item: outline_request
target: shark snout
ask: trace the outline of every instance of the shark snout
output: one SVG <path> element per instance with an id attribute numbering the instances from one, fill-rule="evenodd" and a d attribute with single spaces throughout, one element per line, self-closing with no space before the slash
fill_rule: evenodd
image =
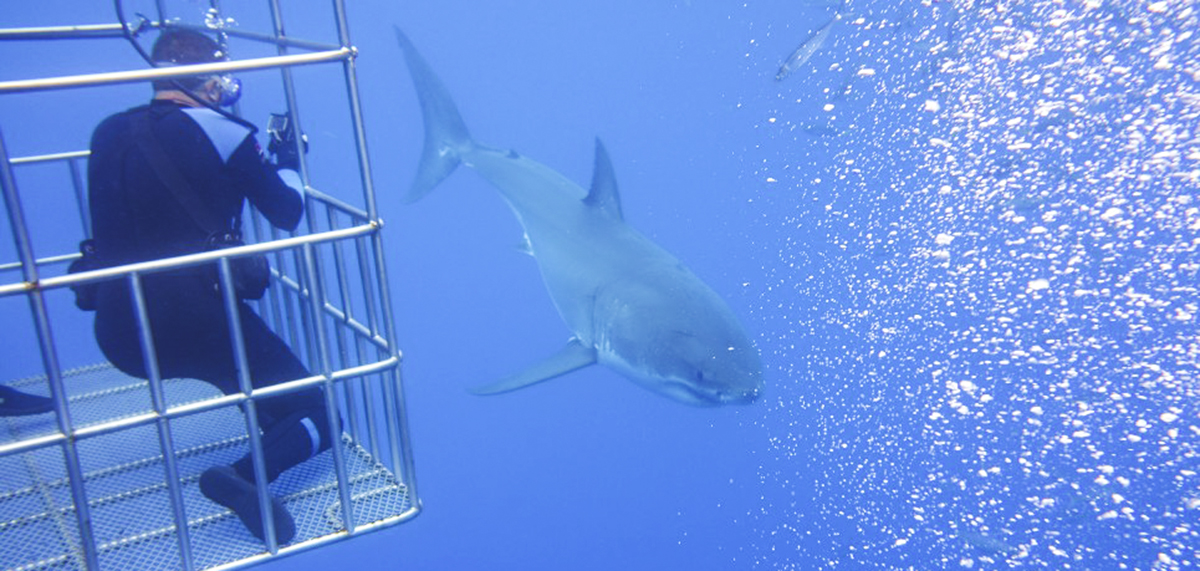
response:
<path id="1" fill-rule="evenodd" d="M 761 386 L 750 388 L 711 388 L 687 387 L 673 394 L 667 393 L 680 401 L 702 407 L 729 405 L 749 405 L 756 401 L 761 393 Z"/>

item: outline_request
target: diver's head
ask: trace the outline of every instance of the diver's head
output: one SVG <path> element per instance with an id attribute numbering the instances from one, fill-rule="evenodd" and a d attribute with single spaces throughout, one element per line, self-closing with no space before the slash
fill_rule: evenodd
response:
<path id="1" fill-rule="evenodd" d="M 228 55 L 214 39 L 203 33 L 191 29 L 171 28 L 162 32 L 152 48 L 151 57 L 153 64 L 159 67 L 222 62 L 229 60 Z M 183 77 L 167 80 L 157 80 L 152 83 L 156 93 L 168 91 L 178 91 L 181 87 L 192 95 L 203 99 L 209 103 L 225 106 L 233 105 L 241 95 L 241 83 L 235 78 L 225 74 Z"/>

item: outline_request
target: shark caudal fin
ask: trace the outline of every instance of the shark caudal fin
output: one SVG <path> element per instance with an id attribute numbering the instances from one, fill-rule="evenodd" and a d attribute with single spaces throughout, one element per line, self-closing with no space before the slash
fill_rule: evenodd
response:
<path id="1" fill-rule="evenodd" d="M 415 180 L 404 198 L 404 202 L 414 202 L 422 198 L 454 171 L 460 162 L 459 153 L 473 144 L 469 133 L 448 91 L 438 77 L 402 31 L 395 26 L 396 35 L 403 52 L 417 92 L 425 127 L 425 135 L 423 151 Z"/>

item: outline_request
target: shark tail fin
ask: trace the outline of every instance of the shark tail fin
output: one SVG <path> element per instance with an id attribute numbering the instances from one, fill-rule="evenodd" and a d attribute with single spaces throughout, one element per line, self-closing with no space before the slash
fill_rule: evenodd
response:
<path id="1" fill-rule="evenodd" d="M 458 110 L 446 87 L 404 33 L 396 26 L 395 31 L 417 92 L 425 128 L 424 146 L 416 177 L 404 200 L 411 203 L 423 198 L 455 170 L 460 163 L 459 153 L 469 148 L 474 144 Z"/>

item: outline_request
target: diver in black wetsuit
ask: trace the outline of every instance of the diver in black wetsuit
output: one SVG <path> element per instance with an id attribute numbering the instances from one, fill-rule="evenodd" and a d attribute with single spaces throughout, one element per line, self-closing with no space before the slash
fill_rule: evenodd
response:
<path id="1" fill-rule="evenodd" d="M 139 125 L 148 125 L 164 155 L 208 209 L 234 221 L 247 199 L 277 228 L 294 229 L 302 218 L 303 203 L 296 172 L 281 167 L 298 167 L 298 157 L 279 151 L 274 165 L 265 160 L 250 127 L 197 103 L 193 96 L 217 105 L 228 92 L 228 78 L 207 76 L 156 82 L 153 102 L 109 117 L 97 127 L 92 137 L 88 176 L 95 251 L 102 265 L 109 266 L 204 251 L 208 234 L 157 173 L 154 160 L 135 141 Z M 161 378 L 196 378 L 210 383 L 228 395 L 240 391 L 223 299 L 214 293 L 214 268 L 201 266 L 145 275 L 142 281 Z M 332 443 L 323 390 L 310 389 L 256 401 L 268 481 L 329 447 Z M 147 378 L 136 317 L 127 280 L 103 282 L 97 293 L 95 332 L 100 349 L 117 368 L 134 377 Z M 259 388 L 311 376 L 302 362 L 245 302 L 239 301 L 238 310 L 252 385 Z M 207 469 L 200 478 L 200 490 L 210 499 L 233 510 L 256 537 L 265 537 L 250 455 L 231 465 Z M 153 46 L 152 59 L 165 64 L 207 63 L 227 59 L 213 39 L 194 31 L 175 29 L 164 31 Z M 295 536 L 295 524 L 278 497 L 271 500 L 278 541 L 285 544 Z"/>

